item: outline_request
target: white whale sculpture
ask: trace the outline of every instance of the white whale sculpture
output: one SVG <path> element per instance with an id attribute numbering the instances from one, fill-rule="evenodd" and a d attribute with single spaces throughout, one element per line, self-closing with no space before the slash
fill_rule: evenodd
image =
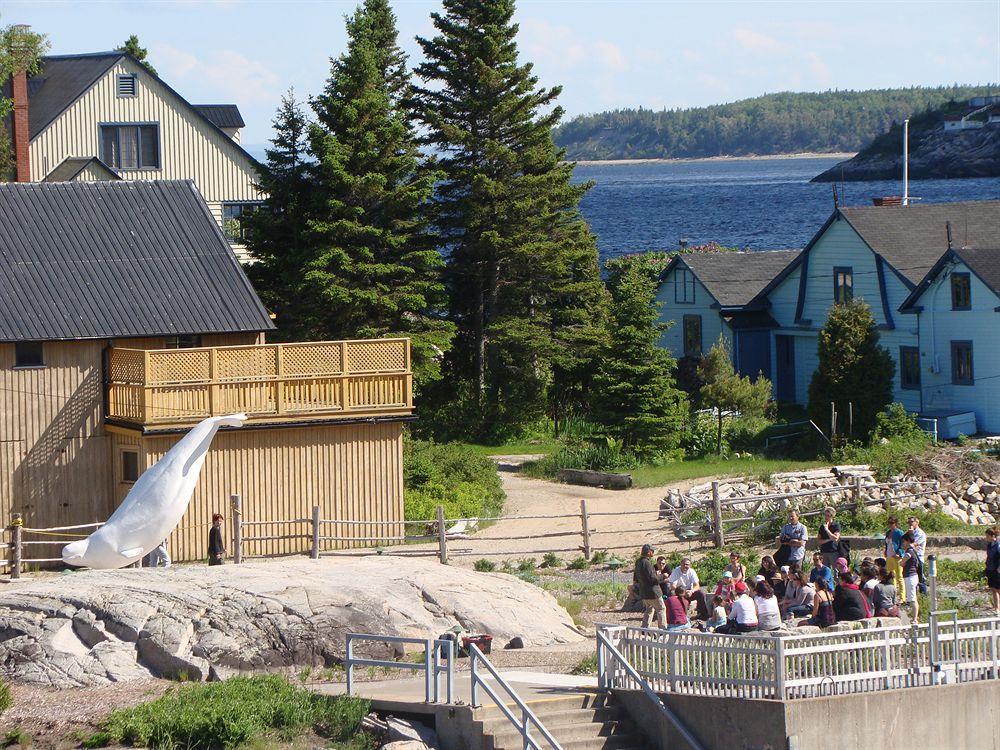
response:
<path id="1" fill-rule="evenodd" d="M 72 542 L 63 547 L 62 559 L 67 564 L 98 569 L 116 569 L 132 564 L 150 552 L 177 527 L 188 506 L 209 448 L 218 429 L 223 426 L 240 427 L 248 417 L 242 413 L 205 419 L 193 428 L 156 463 L 139 477 L 123 501 L 104 525 L 85 539 Z"/>

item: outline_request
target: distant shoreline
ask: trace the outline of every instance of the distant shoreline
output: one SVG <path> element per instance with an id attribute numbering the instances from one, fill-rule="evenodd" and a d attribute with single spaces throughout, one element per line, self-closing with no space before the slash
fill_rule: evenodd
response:
<path id="1" fill-rule="evenodd" d="M 581 160 L 566 159 L 566 161 L 585 166 L 594 165 L 630 165 L 660 163 L 684 163 L 740 161 L 779 160 L 823 158 L 849 159 L 854 156 L 854 152 L 826 152 L 822 153 L 812 152 L 800 152 L 785 154 L 733 156 L 721 156 L 690 158 L 655 158 L 633 159 Z"/>

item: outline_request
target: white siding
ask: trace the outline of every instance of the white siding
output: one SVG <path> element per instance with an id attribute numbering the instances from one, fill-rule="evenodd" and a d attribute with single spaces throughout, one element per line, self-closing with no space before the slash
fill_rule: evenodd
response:
<path id="1" fill-rule="evenodd" d="M 1000 314 L 994 310 L 1000 303 L 1000 299 L 974 275 L 970 273 L 971 310 L 953 311 L 951 307 L 950 273 L 970 271 L 963 263 L 944 271 L 917 302 L 925 310 L 919 314 L 921 369 L 921 388 L 923 396 L 923 411 L 953 410 L 975 412 L 979 431 L 1000 433 L 1000 348 L 997 344 Z M 951 341 L 973 341 L 973 385 L 954 385 L 951 381 Z M 905 316 L 917 320 L 917 315 Z"/>
<path id="2" fill-rule="evenodd" d="M 124 179 L 192 179 L 208 202 L 245 201 L 261 200 L 260 194 L 254 187 L 253 161 L 237 148 L 231 139 L 201 118 L 140 66 L 124 59 L 114 66 L 73 104 L 32 140 L 29 148 L 34 179 L 41 179 L 68 156 L 99 156 L 99 124 L 119 122 L 158 123 L 162 166 L 158 169 L 120 172 Z M 137 97 L 121 98 L 116 95 L 116 76 L 125 72 L 137 75 L 138 93 Z"/>
<path id="3" fill-rule="evenodd" d="M 688 315 L 700 315 L 702 319 L 702 348 L 705 353 L 715 344 L 721 334 L 724 334 L 728 342 L 732 346 L 732 335 L 728 325 L 723 321 L 717 309 L 713 309 L 713 305 L 717 304 L 714 298 L 695 276 L 694 285 L 694 303 L 675 302 L 675 277 L 681 265 L 672 270 L 662 281 L 657 292 L 657 300 L 661 303 L 660 316 L 661 322 L 669 324 L 669 328 L 661 335 L 660 345 L 669 350 L 676 359 L 684 357 L 683 336 L 683 316 Z"/>
<path id="4" fill-rule="evenodd" d="M 853 273 L 854 297 L 867 301 L 880 328 L 880 343 L 889 350 L 898 367 L 894 383 L 894 398 L 913 411 L 919 410 L 919 391 L 901 389 L 898 362 L 900 346 L 917 346 L 917 331 L 912 316 L 899 315 L 898 308 L 908 294 L 906 286 L 887 263 L 883 264 L 889 311 L 895 328 L 888 330 L 880 291 L 875 255 L 844 219 L 834 221 L 809 251 L 806 292 L 802 315 L 809 323 L 796 327 L 795 317 L 801 271 L 801 266 L 791 273 L 769 294 L 772 315 L 782 328 L 774 330 L 773 335 L 795 335 L 795 367 L 796 402 L 803 404 L 808 402 L 808 385 L 817 366 L 817 333 L 825 323 L 833 301 L 833 268 L 850 267 Z M 775 347 L 772 340 L 772 362 L 774 366 Z"/>

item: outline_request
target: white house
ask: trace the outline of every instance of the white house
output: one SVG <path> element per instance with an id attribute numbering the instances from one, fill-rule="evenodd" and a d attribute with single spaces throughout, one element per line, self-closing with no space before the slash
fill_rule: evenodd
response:
<path id="1" fill-rule="evenodd" d="M 919 333 L 919 375 L 917 379 L 920 413 L 940 417 L 968 412 L 975 413 L 976 427 L 965 431 L 1000 432 L 1000 290 L 1000 223 L 994 226 L 994 247 L 963 247 L 947 250 L 903 303 L 900 311 L 916 320 Z M 953 233 L 959 234 L 959 226 L 953 224 Z"/>
<path id="2" fill-rule="evenodd" d="M 133 57 L 120 51 L 43 57 L 37 76 L 14 75 L 3 93 L 14 100 L 12 126 L 19 182 L 41 181 L 121 179 L 130 180 L 193 180 L 238 255 L 244 257 L 240 216 L 263 199 L 256 187 L 255 160 L 239 144 L 239 130 L 245 125 L 236 105 L 193 105 Z"/>
<path id="3" fill-rule="evenodd" d="M 678 358 L 699 357 L 723 335 L 730 344 L 735 367 L 741 373 L 754 378 L 760 373 L 771 377 L 770 330 L 776 323 L 767 312 L 764 302 L 751 304 L 760 291 L 785 267 L 798 256 L 799 250 L 783 251 L 729 252 L 680 254 L 672 258 L 661 274 L 657 297 L 661 304 L 660 321 L 670 324 L 660 342 Z"/>
<path id="4" fill-rule="evenodd" d="M 894 398 L 916 413 L 922 409 L 919 325 L 919 316 L 900 314 L 899 309 L 948 247 L 947 225 L 951 224 L 955 244 L 971 248 L 1000 247 L 1000 201 L 837 208 L 799 256 L 761 292 L 752 305 L 763 304 L 778 325 L 773 329 L 772 362 L 777 400 L 807 404 L 809 384 L 817 365 L 817 335 L 834 303 L 856 297 L 864 299 L 871 307 L 880 330 L 881 344 L 887 348 L 896 362 Z"/>

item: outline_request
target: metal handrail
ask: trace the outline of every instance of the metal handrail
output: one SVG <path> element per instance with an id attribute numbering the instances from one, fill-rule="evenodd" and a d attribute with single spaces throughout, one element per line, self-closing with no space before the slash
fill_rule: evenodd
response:
<path id="1" fill-rule="evenodd" d="M 490 697 L 508 720 L 521 734 L 524 750 L 544 750 L 530 734 L 532 725 L 536 728 L 552 750 L 562 750 L 561 745 L 552 736 L 529 707 L 502 677 L 475 644 L 470 643 L 468 647 L 470 658 L 471 684 L 471 704 L 474 709 L 480 706 L 478 690 L 482 688 Z M 478 669 L 480 663 L 505 691 L 521 712 L 521 721 L 517 719 L 506 703 L 479 674 Z"/>
<path id="2" fill-rule="evenodd" d="M 634 682 L 639 685 L 645 695 L 657 706 L 660 711 L 687 743 L 691 750 L 704 750 L 703 746 L 639 673 L 617 649 L 608 638 L 606 629 L 597 629 L 597 647 L 599 685 L 603 690 L 611 689 L 613 680 L 608 676 L 608 654 L 613 658 L 615 669 L 619 664 Z"/>
<path id="3" fill-rule="evenodd" d="M 443 672 L 446 676 L 446 703 L 454 703 L 454 679 L 455 641 L 446 639 L 425 639 L 383 635 L 348 633 L 346 637 L 346 650 L 344 664 L 346 671 L 346 694 L 353 695 L 353 671 L 355 666 L 377 667 L 423 671 L 425 675 L 425 702 L 430 703 L 439 703 L 441 698 L 440 676 Z M 354 657 L 353 649 L 355 641 L 361 641 L 423 645 L 425 649 L 423 663 L 400 662 Z M 447 653 L 447 665 L 441 666 L 441 654 L 445 649 Z"/>

